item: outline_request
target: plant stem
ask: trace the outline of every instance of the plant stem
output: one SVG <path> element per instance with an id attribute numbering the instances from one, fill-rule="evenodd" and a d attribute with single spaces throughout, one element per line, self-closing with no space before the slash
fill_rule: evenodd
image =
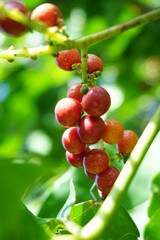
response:
<path id="1" fill-rule="evenodd" d="M 35 48 L 29 48 L 26 46 L 23 47 L 23 48 L 16 50 L 12 45 L 8 50 L 2 51 L 0 51 L 0 58 L 3 58 L 11 62 L 17 57 L 22 57 L 35 59 L 39 56 L 44 55 L 53 55 L 53 56 L 57 54 L 57 52 L 65 48 L 61 45 L 50 46 L 52 45 L 46 45 L 44 46 L 39 46 Z"/>
<path id="2" fill-rule="evenodd" d="M 87 48 L 85 48 L 81 50 L 81 56 L 82 62 L 81 66 L 82 76 L 83 83 L 87 83 L 88 79 L 87 70 L 87 60 L 88 52 Z"/>
<path id="3" fill-rule="evenodd" d="M 107 39 L 124 32 L 132 28 L 146 24 L 160 18 L 160 8 L 157 9 L 152 11 L 137 17 L 129 21 L 123 22 L 125 23 L 118 24 L 114 26 L 99 32 L 74 40 L 74 43 L 76 47 L 87 47 L 89 46 L 105 39 Z"/>
<path id="4" fill-rule="evenodd" d="M 21 49 L 17 50 L 13 50 L 9 49 L 4 51 L 0 50 L 0 58 L 3 58 L 9 60 L 9 59 L 13 59 L 17 57 L 30 57 L 34 56 L 34 57 L 42 55 L 48 55 L 57 54 L 57 52 L 61 50 L 75 48 L 79 48 L 83 50 L 81 51 L 86 51 L 87 47 L 100 41 L 107 39 L 132 28 L 149 23 L 159 18 L 160 16 L 160 8 L 157 9 L 150 12 L 135 18 L 131 20 L 117 25 L 104 30 L 78 39 L 72 40 L 67 40 L 60 44 L 56 45 L 55 44 L 52 48 L 50 45 L 41 46 L 33 48 L 28 48 L 28 54 L 26 54 L 26 52 Z M 43 26 L 41 30 L 42 31 L 46 32 L 46 28 Z M 35 22 L 31 24 L 36 24 L 36 28 L 39 26 Z M 0 11 L 2 6 L 0 4 Z M 29 20 L 23 20 L 24 22 Z M 14 19 L 14 16 L 11 17 Z"/>
<path id="5" fill-rule="evenodd" d="M 137 170 L 143 159 L 151 144 L 158 132 L 160 128 L 160 104 L 154 115 L 148 124 L 141 136 L 138 142 L 122 170 L 121 173 L 116 181 L 112 190 L 93 219 L 85 226 L 82 228 L 81 232 L 78 232 L 77 237 L 79 237 L 83 239 L 97 239 L 103 231 L 105 228 L 109 227 L 109 225 L 122 199 L 128 188 L 128 187 L 132 180 Z"/>

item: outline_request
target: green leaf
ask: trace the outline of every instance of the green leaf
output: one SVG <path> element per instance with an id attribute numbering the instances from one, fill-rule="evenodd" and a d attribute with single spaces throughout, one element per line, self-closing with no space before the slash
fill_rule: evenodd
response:
<path id="1" fill-rule="evenodd" d="M 64 218 L 69 216 L 72 206 L 75 204 L 76 198 L 75 188 L 74 187 L 73 181 L 71 178 L 70 185 L 70 191 L 69 196 L 66 202 L 59 212 L 57 216 L 57 220 L 58 219 Z"/>
<path id="2" fill-rule="evenodd" d="M 138 230 L 135 224 L 128 213 L 127 213 L 121 206 L 115 215 L 115 216 L 109 228 L 104 231 L 103 234 L 102 239 L 107 239 L 116 240 L 121 239 L 126 240 L 128 239 L 135 240 L 138 238 L 139 234 Z M 78 204 L 74 205 L 71 211 L 70 216 L 71 220 L 75 221 L 79 225 L 83 226 L 89 222 L 94 216 L 97 212 L 101 205 L 101 203 L 96 202 L 92 201 L 88 201 Z"/>
<path id="3" fill-rule="evenodd" d="M 152 217 L 152 214 L 153 216 L 155 212 L 160 209 L 160 173 L 158 173 L 154 178 L 152 182 L 151 188 L 152 192 L 152 196 L 150 204 L 148 210 L 148 216 L 151 217 Z"/>
<path id="4" fill-rule="evenodd" d="M 74 205 L 71 210 L 70 215 L 71 220 L 75 221 L 78 224 L 82 226 L 83 226 L 89 222 L 95 215 L 99 209 L 101 205 L 101 203 L 99 202 L 95 202 L 91 200 L 89 201 L 84 202 Z"/>
<path id="5" fill-rule="evenodd" d="M 149 222 L 146 226 L 144 234 L 144 239 L 147 240 L 160 240 L 160 209 L 156 211 L 152 216 Z"/>
<path id="6" fill-rule="evenodd" d="M 52 218 L 54 219 L 45 219 L 37 217 L 38 222 L 45 230 L 46 231 L 51 233 L 52 234 L 56 234 L 61 232 L 65 230 L 66 232 L 66 228 L 62 221 L 61 221 L 58 219 Z"/>
<path id="7" fill-rule="evenodd" d="M 24 160 L 16 160 L 12 161 L 6 159 L 5 161 L 1 160 L 0 163 L 0 191 L 1 195 L 0 200 L 0 224 L 1 228 L 0 233 L 0 239 L 25 240 L 33 240 L 37 239 L 42 240 L 48 239 L 44 231 L 37 223 L 35 218 L 24 205 L 21 200 L 22 196 L 26 190 L 37 178 L 41 177 L 44 173 L 44 169 L 41 165 L 29 162 L 25 162 Z"/>

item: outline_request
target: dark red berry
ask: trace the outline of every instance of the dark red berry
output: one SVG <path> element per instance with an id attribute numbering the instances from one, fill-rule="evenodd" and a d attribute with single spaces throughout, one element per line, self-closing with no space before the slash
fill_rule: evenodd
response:
<path id="1" fill-rule="evenodd" d="M 82 106 L 85 111 L 89 114 L 93 116 L 98 117 L 106 113 L 110 106 L 111 102 L 110 96 L 108 92 L 103 88 L 99 86 L 96 86 L 92 88 L 83 96 L 82 101 Z"/>
<path id="2" fill-rule="evenodd" d="M 10 35 L 17 36 L 21 35 L 27 31 L 27 27 L 22 24 L 15 21 L 9 18 L 3 17 L 0 13 L 0 29 L 4 32 Z M 18 10 L 25 15 L 28 14 L 28 10 L 22 3 L 15 1 L 8 1 L 4 3 L 4 7 L 8 10 L 16 9 Z"/>
<path id="3" fill-rule="evenodd" d="M 84 157 L 83 162 L 84 167 L 89 173 L 96 174 L 104 172 L 108 167 L 109 165 L 109 158 L 107 154 L 103 151 L 99 149 L 93 149 L 86 153 Z"/>
<path id="4" fill-rule="evenodd" d="M 61 27 L 63 24 L 63 17 L 58 7 L 53 4 L 49 3 L 45 3 L 40 5 L 33 10 L 31 14 L 31 20 L 37 20 L 44 23 L 49 27 L 57 26 Z"/>
<path id="5" fill-rule="evenodd" d="M 104 130 L 104 124 L 103 120 L 99 117 L 95 117 L 88 115 L 85 116 L 79 120 L 78 127 L 78 133 L 80 138 L 84 143 L 91 144 L 97 143 L 101 138 L 103 134 Z"/>
<path id="6" fill-rule="evenodd" d="M 108 194 L 112 188 L 119 174 L 119 170 L 116 168 L 112 166 L 109 166 L 105 171 L 101 173 L 96 175 L 96 177 L 95 181 L 98 189 L 104 193 L 102 194 Z"/>
<path id="7" fill-rule="evenodd" d="M 123 136 L 124 129 L 120 122 L 117 121 L 112 119 L 109 119 L 104 121 L 105 125 L 103 137 L 102 138 L 106 143 L 111 144 L 115 144 L 119 143 L 121 139 Z"/>
<path id="8" fill-rule="evenodd" d="M 74 154 L 78 154 L 85 151 L 86 144 L 81 141 L 77 132 L 77 127 L 73 127 L 68 129 L 63 133 L 62 138 L 62 143 L 64 148 L 69 152 Z"/>
<path id="9" fill-rule="evenodd" d="M 92 180 L 94 181 L 96 176 L 96 174 L 93 174 L 87 171 L 85 167 L 84 170 L 84 171 L 87 177 Z"/>
<path id="10" fill-rule="evenodd" d="M 75 84 L 70 87 L 67 92 L 67 97 L 76 99 L 81 102 L 82 100 L 83 94 L 81 92 L 82 84 L 78 83 L 79 84 Z"/>
<path id="11" fill-rule="evenodd" d="M 55 111 L 55 115 L 58 122 L 62 125 L 66 127 L 74 126 L 79 120 L 81 116 L 82 110 L 82 109 L 81 105 L 79 101 L 73 98 L 63 98 L 56 104 Z"/>
<path id="12" fill-rule="evenodd" d="M 71 71 L 72 69 L 72 65 L 76 63 L 81 63 L 81 58 L 79 53 L 77 49 L 69 49 L 71 50 L 60 51 L 58 56 L 56 59 L 55 57 L 55 61 L 58 67 L 62 69 L 67 71 Z"/>
<path id="13" fill-rule="evenodd" d="M 138 142 L 138 138 L 135 132 L 131 130 L 125 130 L 123 136 L 123 137 L 117 145 L 117 147 L 120 153 L 125 154 L 130 154 L 134 148 L 137 142 Z"/>
<path id="14" fill-rule="evenodd" d="M 86 152 L 90 150 L 88 146 L 86 146 L 84 151 L 78 154 L 74 154 L 67 151 L 66 152 L 66 158 L 69 164 L 73 166 L 74 167 L 79 168 L 83 167 L 83 158 Z"/>
<path id="15" fill-rule="evenodd" d="M 89 73 L 94 73 L 92 72 L 101 71 L 102 73 L 103 69 L 103 63 L 101 59 L 97 56 L 93 54 L 88 54 L 87 66 L 89 70 Z"/>

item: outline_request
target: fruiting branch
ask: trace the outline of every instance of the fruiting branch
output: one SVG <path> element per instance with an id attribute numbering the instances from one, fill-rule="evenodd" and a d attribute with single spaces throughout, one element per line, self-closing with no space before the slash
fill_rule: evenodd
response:
<path id="1" fill-rule="evenodd" d="M 12 46 L 6 50 L 3 51 L 2 49 L 0 52 L 0 58 L 3 58 L 9 61 L 9 62 L 13 62 L 16 57 L 21 57 L 30 58 L 34 60 L 39 56 L 44 55 L 51 55 L 56 56 L 59 51 L 64 49 L 64 46 L 60 45 L 53 45 L 55 46 L 49 45 L 45 45 L 43 46 L 39 46 L 35 48 L 29 48 L 26 46 L 25 46 L 18 50 L 14 49 L 14 46 Z"/>
<path id="2" fill-rule="evenodd" d="M 74 40 L 75 47 L 79 48 L 84 47 L 88 47 L 91 45 L 103 40 L 108 39 L 114 36 L 124 32 L 127 30 L 149 23 L 159 18 L 160 18 L 160 8 L 157 9 L 137 17 L 133 19 L 120 24 L 118 24 L 114 26 L 109 28 L 87 36 Z"/>
<path id="3" fill-rule="evenodd" d="M 89 47 L 89 46 L 98 42 L 112 37 L 135 27 L 143 25 L 153 21 L 159 18 L 160 18 L 160 8 L 157 9 L 128 21 L 114 26 L 104 30 L 78 39 L 72 40 L 68 40 L 66 36 L 62 37 L 62 33 L 60 38 L 60 35 L 58 40 L 60 44 L 52 46 L 48 45 L 35 47 L 36 48 L 27 48 L 29 52 L 27 52 L 22 49 L 16 50 L 10 49 L 2 51 L 1 49 L 0 54 L 0 58 L 3 58 L 8 60 L 13 59 L 17 57 L 25 57 L 29 58 L 36 57 L 42 55 L 49 55 L 56 54 L 61 50 L 74 48 L 78 48 L 83 49 Z M 17 20 L 18 22 L 20 21 L 27 25 L 29 24 L 30 28 L 30 21 L 26 18 L 22 17 L 22 13 L 18 18 L 14 11 L 8 16 L 13 19 Z M 46 31 L 46 27 L 44 30 L 44 26 L 43 24 L 35 22 L 31 23 L 36 25 L 36 29 L 39 25 L 40 28 L 43 25 L 43 30 Z M 0 12 L 3 8 L 2 4 L 0 5 Z M 51 33 L 50 35 L 50 39 L 54 38 Z M 9 14 L 9 11 L 7 11 L 6 14 Z"/>

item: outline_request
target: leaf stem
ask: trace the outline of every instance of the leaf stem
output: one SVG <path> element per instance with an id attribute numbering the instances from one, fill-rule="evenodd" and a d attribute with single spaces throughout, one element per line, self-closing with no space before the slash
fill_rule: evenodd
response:
<path id="1" fill-rule="evenodd" d="M 85 226 L 82 229 L 78 234 L 79 237 L 85 239 L 97 239 L 98 236 L 102 233 L 105 228 L 109 227 L 109 225 L 113 216 L 117 210 L 117 209 L 133 178 L 136 173 L 137 170 L 143 159 L 151 144 L 158 132 L 160 128 L 160 104 L 154 115 L 148 124 L 141 136 L 138 142 L 122 170 L 121 173 L 116 181 L 112 190 L 93 219 Z"/>

